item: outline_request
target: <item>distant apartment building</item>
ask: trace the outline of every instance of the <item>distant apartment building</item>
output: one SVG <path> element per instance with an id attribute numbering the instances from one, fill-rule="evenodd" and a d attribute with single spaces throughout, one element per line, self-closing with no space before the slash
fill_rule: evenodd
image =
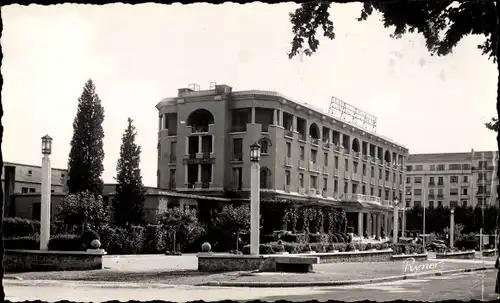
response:
<path id="1" fill-rule="evenodd" d="M 497 189 L 498 181 L 496 170 L 498 158 L 498 151 L 475 151 L 456 153 L 414 154 L 410 154 L 406 170 L 405 202 L 407 207 L 418 205 L 429 207 L 445 206 L 454 208 L 458 205 L 470 206 L 483 205 L 498 205 Z"/>
<path id="2" fill-rule="evenodd" d="M 40 193 L 41 189 L 41 166 L 36 166 L 32 165 L 6 162 L 5 161 L 2 170 L 2 187 L 4 191 L 4 215 L 6 216 L 10 216 L 15 213 L 15 205 L 13 197 L 17 194 Z M 52 184 L 51 189 L 53 193 L 63 193 L 66 186 L 67 174 L 67 169 L 52 168 L 52 175 L 51 180 Z"/>
<path id="3" fill-rule="evenodd" d="M 250 145 L 257 141 L 261 145 L 260 180 L 263 222 L 278 221 L 283 208 L 309 204 L 338 206 L 346 209 L 348 224 L 359 233 L 366 229 L 379 234 L 381 225 L 388 231 L 392 222 L 392 200 L 397 199 L 402 200 L 405 174 L 404 170 L 408 153 L 405 147 L 380 135 L 336 118 L 307 104 L 299 102 L 275 92 L 255 90 L 247 91 L 234 91 L 228 85 L 215 85 L 208 90 L 200 90 L 193 87 L 179 89 L 176 97 L 166 98 L 157 104 L 159 114 L 157 187 L 182 192 L 195 192 L 199 195 L 229 197 L 234 202 L 248 201 L 250 186 Z M 282 222 L 273 222 L 278 225 Z"/>

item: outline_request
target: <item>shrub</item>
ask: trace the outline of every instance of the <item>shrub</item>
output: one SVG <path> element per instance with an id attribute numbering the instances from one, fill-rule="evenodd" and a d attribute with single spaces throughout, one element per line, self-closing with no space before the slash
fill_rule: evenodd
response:
<path id="1" fill-rule="evenodd" d="M 355 249 L 355 245 L 354 247 L 353 243 L 349 243 L 348 245 L 347 243 L 346 250 L 347 251 L 354 251 Z"/>
<path id="2" fill-rule="evenodd" d="M 109 217 L 110 209 L 100 196 L 96 197 L 94 193 L 87 191 L 86 191 L 75 194 L 70 194 L 65 197 L 60 205 L 58 205 L 57 210 L 56 220 L 62 222 L 66 227 L 67 231 L 79 230 L 80 233 L 83 226 L 89 226 L 96 230 L 104 223 L 108 223 L 110 216 Z"/>
<path id="3" fill-rule="evenodd" d="M 285 252 L 285 248 L 283 244 L 282 243 L 278 243 L 274 242 L 275 243 L 270 243 L 272 251 L 275 252 Z"/>
<path id="4" fill-rule="evenodd" d="M 274 241 L 277 241 L 282 239 L 283 235 L 291 234 L 291 232 L 290 231 L 282 230 L 278 230 L 273 232 L 273 237 Z"/>
<path id="5" fill-rule="evenodd" d="M 165 231 L 158 225 L 147 225 L 144 231 L 143 253 L 150 254 L 162 253 L 165 252 L 166 248 L 167 235 Z"/>
<path id="6" fill-rule="evenodd" d="M 173 238 L 175 234 L 175 243 L 180 245 L 183 250 L 202 236 L 204 232 L 204 228 L 199 224 L 196 212 L 194 209 L 183 209 L 179 207 L 175 207 L 164 212 L 159 215 L 159 223 L 165 231 L 171 233 Z"/>
<path id="7" fill-rule="evenodd" d="M 346 241 L 347 243 L 351 243 L 353 239 L 352 235 L 351 234 L 347 234 L 346 237 Z"/>
<path id="8" fill-rule="evenodd" d="M 327 251 L 331 251 L 336 250 L 335 245 L 333 243 L 329 243 L 327 247 Z"/>
<path id="9" fill-rule="evenodd" d="M 145 240 L 144 231 L 144 227 L 134 226 L 126 228 L 113 228 L 104 224 L 99 231 L 101 239 L 101 244 L 104 249 L 110 254 L 135 254 L 142 253 Z"/>
<path id="10" fill-rule="evenodd" d="M 306 244 L 297 243 L 293 243 L 283 242 L 283 245 L 286 251 L 291 254 L 296 254 L 302 252 L 303 246 Z"/>
<path id="11" fill-rule="evenodd" d="M 327 243 L 329 239 L 328 240 L 329 236 L 326 234 L 309 234 L 309 242 L 312 243 Z"/>
<path id="12" fill-rule="evenodd" d="M 16 217 L 7 217 L 3 219 L 3 227 L 2 234 L 4 238 L 13 238 L 34 236 L 39 235 L 40 231 L 40 223 L 39 221 Z"/>
<path id="13" fill-rule="evenodd" d="M 313 243 L 311 246 L 312 251 L 318 252 L 322 253 L 320 252 L 325 252 L 327 247 L 326 247 L 327 245 L 323 243 Z"/>
<path id="14" fill-rule="evenodd" d="M 273 254 L 274 252 L 270 244 L 260 244 L 259 249 L 259 254 Z M 250 254 L 250 245 L 245 245 L 242 250 L 243 254 Z"/>
<path id="15" fill-rule="evenodd" d="M 309 241 L 309 236 L 308 234 L 300 233 L 288 233 L 290 234 L 286 234 L 282 235 L 281 240 L 285 241 L 283 242 L 296 243 L 308 243 Z"/>
<path id="16" fill-rule="evenodd" d="M 420 244 L 404 244 L 400 243 L 394 244 L 394 242 L 391 246 L 394 255 L 407 254 L 415 253 L 422 254 L 424 251 L 424 247 Z"/>
<path id="17" fill-rule="evenodd" d="M 335 243 L 339 243 L 339 240 L 334 233 L 333 235 L 332 233 L 330 242 Z"/>
<path id="18" fill-rule="evenodd" d="M 336 247 L 336 249 L 340 251 L 338 252 L 345 252 L 347 248 L 347 245 L 351 245 L 352 243 L 347 244 L 341 243 L 340 243 L 336 244 L 337 249 Z"/>
<path id="19" fill-rule="evenodd" d="M 388 249 L 389 248 L 389 244 L 387 243 L 382 243 L 381 246 L 382 249 Z"/>
<path id="20" fill-rule="evenodd" d="M 38 236 L 26 236 L 22 237 L 3 238 L 4 244 L 4 248 L 7 249 L 19 249 L 34 250 L 38 250 L 40 247 Z"/>
<path id="21" fill-rule="evenodd" d="M 344 243 L 346 242 L 343 235 L 339 233 L 335 234 L 335 235 L 337 238 L 339 242 L 340 243 Z"/>
<path id="22" fill-rule="evenodd" d="M 311 252 L 312 250 L 312 248 L 310 244 L 305 244 L 302 248 L 301 252 Z"/>
<path id="23" fill-rule="evenodd" d="M 81 251 L 86 250 L 82 241 L 81 236 L 68 234 L 61 235 L 57 235 L 53 237 L 49 240 L 48 247 L 49 250 L 70 251 Z"/>
<path id="24" fill-rule="evenodd" d="M 377 250 L 381 250 L 382 248 L 382 244 L 380 243 L 378 243 L 374 245 L 374 248 Z"/>
<path id="25" fill-rule="evenodd" d="M 86 249 L 90 248 L 92 241 L 96 239 L 100 241 L 100 239 L 99 234 L 92 230 L 88 230 L 84 232 L 83 232 L 80 238 L 80 241 L 83 246 L 84 249 Z"/>
<path id="26" fill-rule="evenodd" d="M 363 250 L 369 250 L 374 248 L 372 243 L 367 243 L 365 249 Z"/>

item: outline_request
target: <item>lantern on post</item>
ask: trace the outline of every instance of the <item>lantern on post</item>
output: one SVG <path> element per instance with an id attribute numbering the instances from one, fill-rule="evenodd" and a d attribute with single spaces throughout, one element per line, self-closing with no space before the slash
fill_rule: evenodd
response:
<path id="1" fill-rule="evenodd" d="M 52 138 L 48 135 L 46 135 L 41 138 L 42 140 L 42 154 L 45 155 L 49 155 L 51 154 L 52 146 Z"/>
<path id="2" fill-rule="evenodd" d="M 250 161 L 253 162 L 259 162 L 260 160 L 260 150 L 261 146 L 257 143 L 255 143 L 250 146 Z"/>

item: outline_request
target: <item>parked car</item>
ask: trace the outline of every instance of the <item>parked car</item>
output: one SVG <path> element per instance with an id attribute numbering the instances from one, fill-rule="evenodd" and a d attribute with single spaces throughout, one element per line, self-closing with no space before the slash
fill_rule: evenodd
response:
<path id="1" fill-rule="evenodd" d="M 433 241 L 427 244 L 426 245 L 426 250 L 431 251 L 441 252 L 446 250 L 448 247 L 448 246 L 445 241 L 439 240 L 433 240 Z"/>

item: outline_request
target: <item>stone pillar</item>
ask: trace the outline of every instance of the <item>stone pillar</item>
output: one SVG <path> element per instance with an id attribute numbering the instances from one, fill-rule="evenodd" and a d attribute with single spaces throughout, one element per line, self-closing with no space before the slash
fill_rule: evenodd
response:
<path id="1" fill-rule="evenodd" d="M 198 153 L 202 153 L 202 136 L 198 136 L 198 142 L 199 140 L 198 145 Z"/>
<path id="2" fill-rule="evenodd" d="M 358 214 L 358 235 L 361 237 L 363 237 L 363 213 L 360 211 Z"/>
<path id="3" fill-rule="evenodd" d="M 254 124 L 255 122 L 255 107 L 252 107 L 251 110 L 251 123 Z"/>
<path id="4" fill-rule="evenodd" d="M 260 225 L 260 179 L 259 181 L 260 175 L 259 173 L 260 169 L 260 165 L 257 163 L 251 163 L 251 188 L 250 192 L 251 200 L 251 218 L 250 252 L 251 255 L 259 255 Z"/>
<path id="5" fill-rule="evenodd" d="M 51 213 L 51 166 L 50 159 L 48 155 L 44 155 L 42 159 L 42 169 L 41 192 L 41 207 L 40 230 L 40 250 L 47 250 L 50 237 L 50 227 L 51 219 L 50 221 Z"/>
<path id="6" fill-rule="evenodd" d="M 284 126 L 283 115 L 283 110 L 279 110 L 279 124 L 280 126 Z"/>
<path id="7" fill-rule="evenodd" d="M 372 218 L 371 213 L 368 212 L 366 215 L 367 217 L 367 229 L 368 237 L 371 237 L 372 233 Z"/>
<path id="8" fill-rule="evenodd" d="M 201 175 L 202 168 L 201 164 L 198 164 L 198 171 L 197 182 L 201 182 L 201 177 L 202 173 Z"/>
<path id="9" fill-rule="evenodd" d="M 277 126 L 278 124 L 278 111 L 279 110 L 275 109 L 273 111 L 273 125 Z"/>
<path id="10" fill-rule="evenodd" d="M 298 122 L 297 124 L 297 116 L 293 116 L 292 120 L 293 130 L 294 131 L 298 131 L 297 126 Z"/>

